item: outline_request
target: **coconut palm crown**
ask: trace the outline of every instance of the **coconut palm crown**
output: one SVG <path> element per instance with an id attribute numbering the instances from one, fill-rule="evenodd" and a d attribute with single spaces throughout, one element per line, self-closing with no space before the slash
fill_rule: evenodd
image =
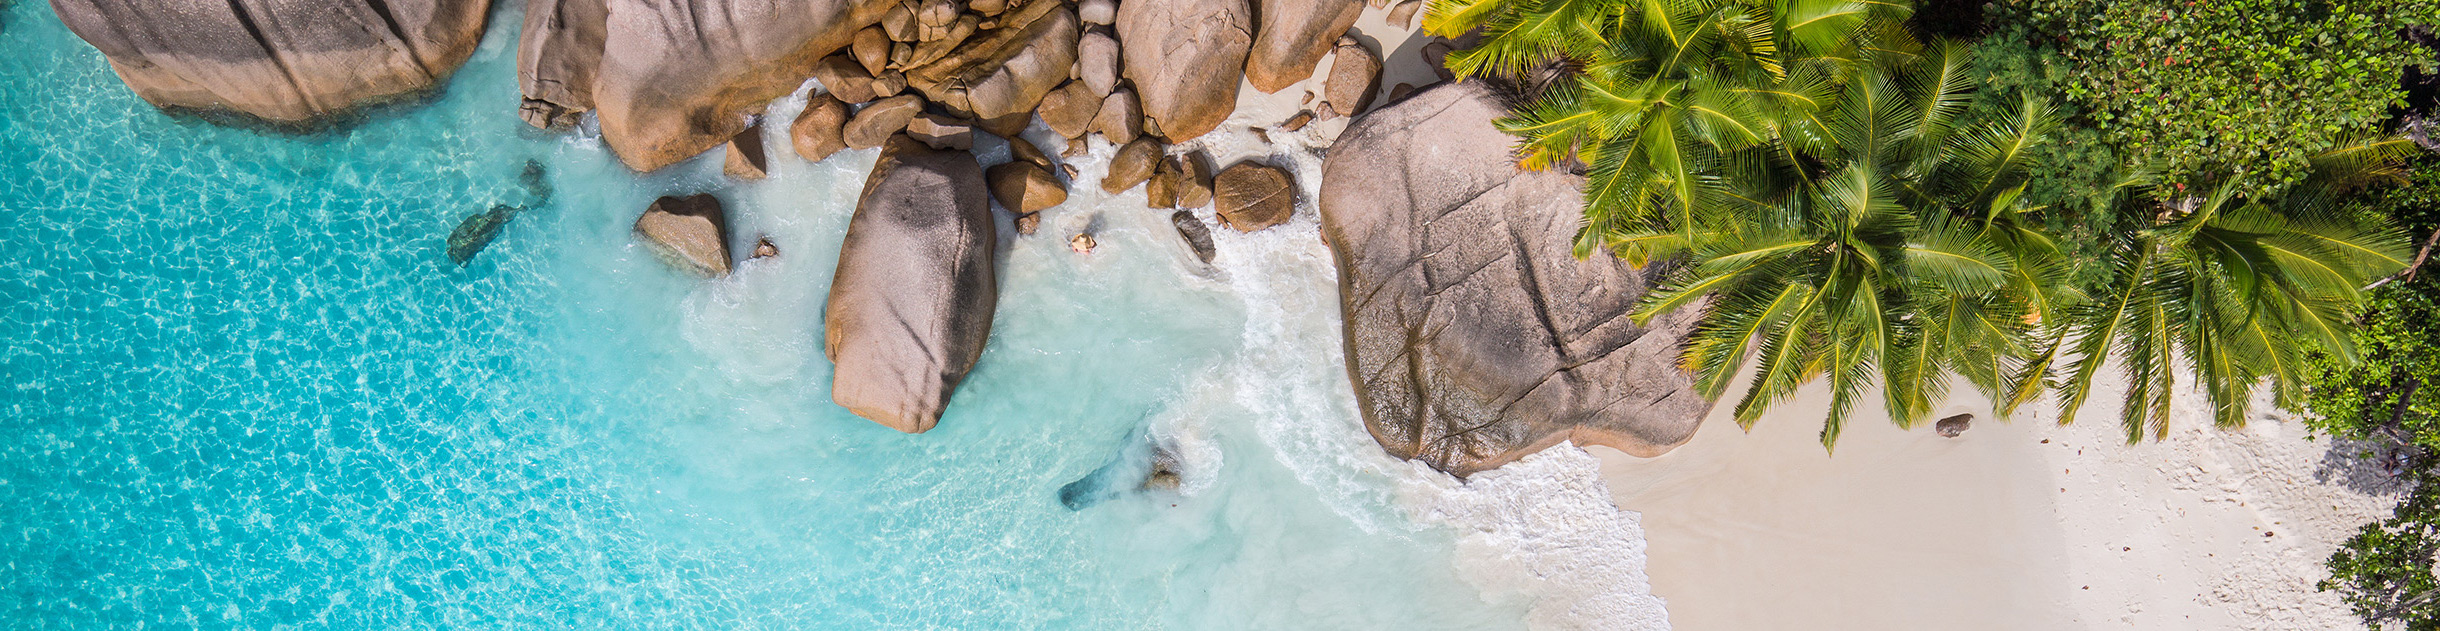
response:
<path id="1" fill-rule="evenodd" d="M 1503 129 L 1526 139 L 1520 153 L 1523 167 L 1541 169 L 1575 160 L 1587 166 L 1586 206 L 1589 225 L 1577 247 L 1580 257 L 1603 243 L 1602 236 L 1622 227 L 1661 223 L 1691 231 L 1693 214 L 1729 202 L 1720 183 L 1720 155 L 1775 142 L 1782 126 L 1818 110 L 1840 69 L 1855 57 L 1864 32 L 1893 25 L 1911 11 L 1906 3 L 1842 0 L 1434 0 L 1423 25 L 1434 34 L 1457 39 L 1480 29 L 1479 44 L 1448 56 L 1446 66 L 1461 77 L 1500 76 L 1550 82 L 1532 104 L 1499 123 Z"/>

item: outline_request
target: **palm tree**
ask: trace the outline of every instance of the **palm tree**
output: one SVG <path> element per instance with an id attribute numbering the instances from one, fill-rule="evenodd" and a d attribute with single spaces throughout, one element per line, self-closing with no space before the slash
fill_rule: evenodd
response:
<path id="1" fill-rule="evenodd" d="M 2240 198 L 2245 182 L 2233 177 L 2207 183 L 2197 194 L 2160 202 L 2143 173 L 2131 178 L 2114 200 L 2121 212 L 2153 217 L 2150 227 L 2127 235 L 2114 246 L 2112 279 L 2096 291 L 2096 299 L 2071 310 L 2036 363 L 2045 367 L 2066 348 L 2076 357 L 2059 380 L 2063 421 L 2071 419 L 2092 394 L 2092 379 L 2114 358 L 2130 384 L 2120 415 L 2129 443 L 2166 434 L 2179 364 L 2189 367 L 2211 406 L 2215 425 L 2241 426 L 2249 414 L 2251 391 L 2266 378 L 2272 383 L 2276 406 L 2291 407 L 2300 401 L 2305 357 L 2318 351 L 2351 362 L 2355 354 L 2349 330 L 2367 283 L 2404 267 L 2408 254 L 2402 233 L 2348 215 L 2339 200 L 2351 189 L 2400 175 L 2400 158 L 2414 147 L 2401 137 L 2355 142 L 2314 158 L 2307 181 L 2267 200 Z"/>
<path id="2" fill-rule="evenodd" d="M 1860 33 L 1894 24 L 1910 10 L 1905 3 L 1841 0 L 1433 0 L 1423 26 L 1432 33 L 1453 38 L 1481 29 L 1480 44 L 1449 56 L 1445 64 L 1459 76 L 1558 77 L 1533 103 L 1500 122 L 1502 129 L 1527 139 L 1520 151 L 1522 166 L 1541 170 L 1573 159 L 1589 166 L 1585 203 L 1589 225 L 1576 249 L 1581 257 L 1602 243 L 1601 236 L 1649 223 L 1673 224 L 1690 239 L 1694 216 L 1726 203 L 1720 181 L 1721 155 L 1774 143 L 1784 125 L 1810 115 L 1832 89 L 1832 80 L 1856 55 Z"/>
<path id="3" fill-rule="evenodd" d="M 1895 36 L 1876 39 L 1817 113 L 1782 127 L 1782 141 L 1724 155 L 1717 188 L 1728 201 L 1674 222 L 1635 225 L 1606 235 L 1606 245 L 1644 258 L 1688 254 L 1693 262 L 1647 299 L 1638 320 L 1699 303 L 1707 310 L 1684 355 L 1702 393 L 1717 399 L 1736 379 L 1748 354 L 1759 348 L 1759 370 L 1734 411 L 1739 422 L 1749 427 L 1765 409 L 1814 379 L 1828 378 L 1833 399 L 1820 440 L 1832 447 L 1857 399 L 1877 380 L 1888 412 L 1902 426 L 1919 421 L 1944 394 L 1948 375 L 1957 374 L 1996 399 L 2012 396 L 2034 372 L 2024 365 L 2034 330 L 2066 291 L 2057 247 L 2035 227 L 2021 198 L 2029 153 L 2057 123 L 2050 107 L 2030 97 L 1994 120 L 1971 124 L 1961 120 L 1974 89 L 1969 50 L 1953 42 L 1921 47 Z"/>

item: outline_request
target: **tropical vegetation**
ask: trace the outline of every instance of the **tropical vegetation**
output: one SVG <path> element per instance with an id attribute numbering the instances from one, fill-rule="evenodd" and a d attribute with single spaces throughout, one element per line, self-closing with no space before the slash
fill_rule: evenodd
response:
<path id="1" fill-rule="evenodd" d="M 2367 191 L 2353 199 L 2356 212 L 2396 218 L 2422 238 L 2416 264 L 2370 291 L 2366 312 L 2350 331 L 2363 361 L 2343 362 L 2326 356 L 2307 363 L 2309 424 L 2324 434 L 2351 439 L 2364 458 L 2407 482 L 2407 493 L 2389 518 L 2366 524 L 2327 560 L 2332 574 L 2319 587 L 2339 594 L 2373 628 L 2440 629 L 2440 580 L 2434 573 L 2435 554 L 2440 554 L 2440 466 L 2440 374 L 2440 280 L 2426 259 L 2440 224 L 2440 171 L 2428 157 L 2418 166 L 2410 185 Z"/>
<path id="2" fill-rule="evenodd" d="M 1460 76 L 1504 78 L 1533 96 L 1500 125 L 1519 137 L 1522 167 L 1580 169 L 1586 177 L 1586 225 L 1577 240 L 1580 255 L 1602 249 L 1636 263 L 1684 258 L 1637 316 L 1698 307 L 1706 313 L 1684 356 L 1702 391 L 1716 398 L 1747 382 L 1734 413 L 1745 424 L 1807 382 L 1827 381 L 1833 398 L 1821 439 L 1832 447 L 1852 408 L 1877 385 L 1888 415 L 1903 426 L 1923 418 L 1956 376 L 2010 411 L 2055 389 L 2066 420 L 2093 396 L 2095 376 L 2115 365 L 2130 385 L 2119 415 L 2130 441 L 2163 434 L 2180 374 L 2191 373 L 2222 426 L 2246 420 L 2254 387 L 2268 380 L 2279 406 L 2299 405 L 2311 357 L 2354 358 L 2349 328 L 2363 298 L 2359 287 L 2404 265 L 2402 241 L 2383 219 L 2346 212 L 2335 200 L 2398 176 L 2404 140 L 2367 134 L 2355 109 L 2278 120 L 2319 126 L 2276 154 L 2228 149 L 2251 135 L 2127 137 L 2102 124 L 2131 115 L 2061 86 L 2092 75 L 2035 71 L 2034 56 L 2082 61 L 2018 30 L 1991 71 L 1976 66 L 1977 48 L 1955 40 L 1923 41 L 1905 3 L 1816 0 L 1437 0 L 1425 27 L 1446 37 L 1478 32 L 1481 43 L 1448 59 Z M 2111 164 L 2072 166 L 2079 182 L 2059 183 L 2055 135 L 2110 140 Z M 2340 63 L 2345 72 L 2395 72 L 2404 56 Z M 2263 125 L 2266 109 L 2231 113 Z M 2078 228 L 2065 243 L 2052 235 L 2063 225 Z M 2069 251 L 2092 261 L 2070 266 Z"/>
<path id="3" fill-rule="evenodd" d="M 2310 158 L 2378 128 L 2404 100 L 2398 79 L 2406 67 L 2431 64 L 2431 54 L 2404 36 L 2407 27 L 2440 21 L 2440 3 L 2433 0 L 2032 0 L 2003 0 L 1992 5 L 2009 23 L 2026 27 L 2064 57 L 2059 88 L 2088 112 L 2087 122 L 2135 161 L 2159 166 L 2157 176 L 2167 183 L 2190 183 L 2198 179 L 2234 180 L 2245 195 L 2260 195 L 2302 180 L 2311 171 Z"/>

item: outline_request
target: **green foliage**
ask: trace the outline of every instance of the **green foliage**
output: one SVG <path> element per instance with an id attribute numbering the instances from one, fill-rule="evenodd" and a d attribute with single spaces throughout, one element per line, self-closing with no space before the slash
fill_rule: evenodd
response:
<path id="1" fill-rule="evenodd" d="M 1740 204 L 1708 207 L 1684 223 L 1652 223 L 1615 232 L 1608 246 L 1645 258 L 1689 253 L 1695 262 L 1646 299 L 1639 320 L 1710 298 L 1685 355 L 1702 393 L 1717 398 L 1729 387 L 1750 350 L 1759 349 L 1761 369 L 1735 410 L 1745 425 L 1806 382 L 1826 378 L 1834 393 L 1821 439 L 1832 446 L 1862 391 L 1878 380 L 1889 416 L 1904 426 L 1922 418 L 1946 395 L 1947 375 L 1956 374 L 1994 398 L 2017 397 L 2029 374 L 2022 370 L 2033 330 L 2065 292 L 2057 248 L 2025 214 L 2022 196 L 2028 157 L 2056 121 L 2045 102 L 2029 98 L 1988 121 L 1962 118 L 1976 90 L 1970 54 L 1962 44 L 1941 43 L 1919 50 L 1903 39 L 1877 39 L 1816 114 L 1785 126 L 1783 142 L 1722 155 L 1721 193 Z"/>
<path id="2" fill-rule="evenodd" d="M 2332 577 L 2320 583 L 2320 590 L 2335 591 L 2372 627 L 2440 631 L 2440 582 L 2434 582 L 2434 556 L 2440 553 L 2440 472 L 2434 471 L 2432 454 L 2440 453 L 2440 280 L 2428 262 L 2410 281 L 2402 278 L 2373 292 L 2367 311 L 2352 335 L 2365 361 L 2351 363 L 2324 356 L 2312 364 L 2309 375 L 2313 385 L 2305 403 L 2313 415 L 2307 422 L 2322 433 L 2405 445 L 2417 484 L 2388 519 L 2366 525 L 2327 560 Z M 2384 189 L 2360 196 L 2359 205 L 2366 214 L 2394 217 L 2420 235 L 2440 227 L 2440 167 L 2428 158 L 2407 186 Z"/>
<path id="3" fill-rule="evenodd" d="M 2336 591 L 2373 630 L 2440 631 L 2440 581 L 2433 572 L 2434 554 L 2440 554 L 2440 474 L 2424 472 L 2417 475 L 2417 486 L 2397 506 L 2391 518 L 2365 525 L 2326 560 L 2333 576 L 2317 584 L 2322 591 Z"/>
<path id="4" fill-rule="evenodd" d="M 2028 95 L 2048 99 L 2057 107 L 2061 124 L 2049 134 L 2051 141 L 2034 146 L 2024 200 L 2066 254 L 2071 284 L 2080 287 L 2094 287 L 2106 281 L 2112 236 L 2136 227 L 2107 203 L 2118 181 L 2118 166 L 2124 162 L 2101 132 L 2085 122 L 2083 107 L 2063 96 L 2071 64 L 2051 48 L 2034 44 L 2029 30 L 2019 22 L 1996 24 L 1996 31 L 1974 42 L 1982 86 L 1967 117 L 1978 119 L 1998 115 Z"/>
<path id="5" fill-rule="evenodd" d="M 2397 158 L 2415 147 L 2401 138 L 2354 143 L 2312 158 L 2312 174 L 2304 183 L 2279 195 L 2248 199 L 2242 178 L 2223 179 L 2160 199 L 2139 176 L 2119 199 L 2127 213 L 2154 216 L 2150 226 L 2127 234 L 2117 243 L 2111 280 L 2094 291 L 2095 299 L 2069 310 L 2045 359 L 2073 357 L 2059 385 L 2063 398 L 2062 418 L 2071 418 L 2090 397 L 2094 378 L 2114 358 L 2129 387 L 2120 414 L 2129 442 L 2165 435 L 2179 369 L 2189 368 L 2211 405 L 2215 425 L 2240 427 L 2248 416 L 2252 389 L 2266 379 L 2272 384 L 2278 406 L 2294 409 L 2301 403 L 2307 358 L 2321 352 L 2344 362 L 2356 360 L 2350 329 L 2361 298 L 2359 288 L 2402 267 L 2408 256 L 2397 233 L 2350 211 L 2343 199 L 2359 187 L 2397 175 Z"/>
<path id="6" fill-rule="evenodd" d="M 1423 24 L 1427 30 L 1450 38 L 1481 28 L 1480 44 L 1447 57 L 1447 67 L 1463 77 L 1498 76 L 1530 80 L 1556 67 L 1569 70 L 1534 102 L 1499 123 L 1503 129 L 1526 139 L 1520 151 L 1525 168 L 1546 168 L 1572 160 L 1587 165 L 1586 214 L 1591 225 L 1578 245 L 1579 255 L 1589 252 L 1607 232 L 1658 222 L 1689 228 L 1693 216 L 1734 202 L 1719 184 L 1721 155 L 1775 142 L 1783 126 L 1806 117 L 1836 89 L 1832 79 L 1852 60 L 1859 37 L 1871 25 L 1891 26 L 1908 11 L 1905 4 L 1843 0 L 1701 0 L 1632 2 L 1625 0 L 1434 0 Z"/>
<path id="7" fill-rule="evenodd" d="M 2314 416 L 2309 422 L 2320 432 L 2359 439 L 2382 438 L 2415 446 L 2426 452 L 2440 453 L 2440 278 L 2428 264 L 2413 276 L 2381 287 L 2370 294 L 2366 313 L 2351 333 L 2364 361 L 2347 363 L 2336 357 L 2319 357 L 2309 366 L 2308 377 L 2313 385 L 2305 403 Z M 2440 227 L 2440 167 L 2427 159 L 2408 185 L 2369 192 L 2357 201 L 2364 214 L 2394 217 L 2414 235 L 2427 235 Z"/>
<path id="8" fill-rule="evenodd" d="M 2402 37 L 2405 25 L 2431 25 L 2440 14 L 2440 0 L 2005 0 L 1995 7 L 2004 17 L 2031 24 L 2072 63 L 2063 87 L 2102 133 L 2133 162 L 2164 165 L 2161 182 L 2191 184 L 2205 175 L 2232 175 L 2243 183 L 2242 195 L 2262 195 L 2304 178 L 2310 158 L 2375 128 L 2403 98 L 2398 79 L 2406 65 L 2430 65 L 2431 56 Z"/>

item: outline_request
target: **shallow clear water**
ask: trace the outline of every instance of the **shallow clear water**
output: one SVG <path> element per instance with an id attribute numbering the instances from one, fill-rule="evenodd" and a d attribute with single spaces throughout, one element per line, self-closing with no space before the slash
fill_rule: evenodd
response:
<path id="1" fill-rule="evenodd" d="M 1335 280 L 1307 209 L 1294 224 L 1256 235 L 1219 234 L 1223 266 L 1194 263 L 1139 192 L 1108 199 L 1088 184 L 1047 218 L 1042 237 L 1012 239 L 992 342 L 936 431 L 908 436 L 852 416 L 829 402 L 819 312 L 870 150 L 814 164 L 791 156 L 774 128 L 774 177 L 756 184 L 723 181 L 715 155 L 642 177 L 625 170 L 587 135 L 531 132 L 515 116 L 512 7 L 474 58 L 430 103 L 384 109 L 353 125 L 313 135 L 269 134 L 163 115 L 121 87 L 97 52 L 74 40 L 39 1 L 6 7 L 0 33 L 0 618 L 8 627 L 1515 628 L 1542 621 L 1655 620 L 1632 520 L 1584 485 L 1590 460 L 1544 460 L 1545 473 L 1479 477 L 1473 489 L 1385 457 L 1364 437 L 1353 410 L 1339 356 Z M 777 259 L 745 262 L 730 279 L 703 282 L 672 272 L 628 233 L 635 214 L 656 195 L 711 191 L 726 204 L 739 237 L 767 234 L 784 249 Z M 1148 431 L 1179 445 L 1189 473 L 1181 493 L 1136 493 L 1070 512 L 1056 490 L 1125 451 L 1129 434 Z M 447 234 L 465 217 L 499 203 L 523 203 L 520 167 L 541 160 L 558 194 L 523 214 L 466 268 L 443 256 Z M 1054 235 L 1098 225 L 1103 249 L 1073 256 Z M 1537 508 L 1572 505 L 1574 529 L 1537 526 Z M 1502 488 L 1483 479 L 1574 483 L 1571 491 Z"/>

